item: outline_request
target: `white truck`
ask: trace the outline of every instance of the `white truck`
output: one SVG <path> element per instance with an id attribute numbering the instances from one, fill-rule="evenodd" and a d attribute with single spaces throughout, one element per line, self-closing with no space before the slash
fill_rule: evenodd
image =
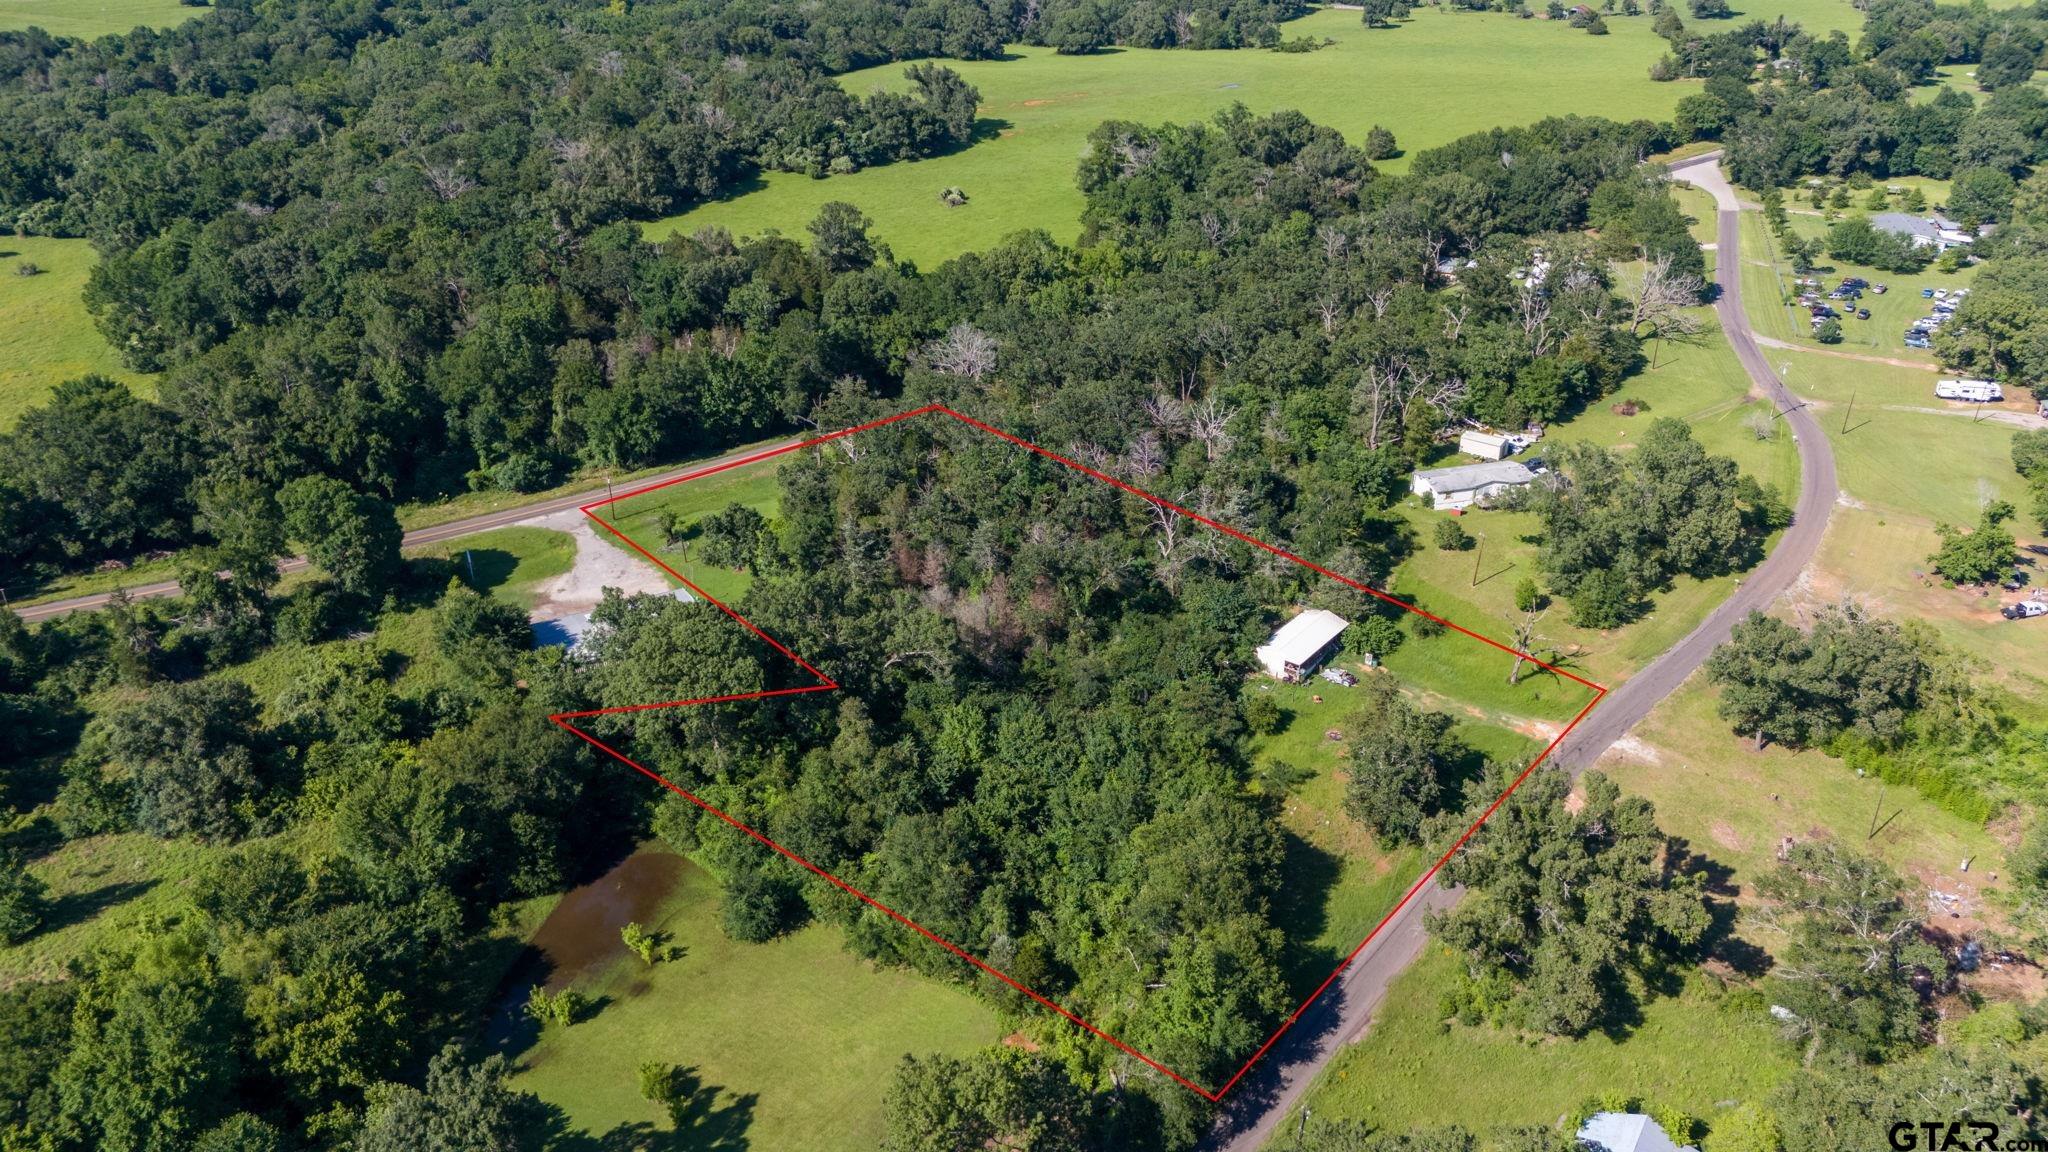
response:
<path id="1" fill-rule="evenodd" d="M 1998 382 L 1978 379 L 1951 379 L 1945 378 L 1937 381 L 1934 394 L 1940 399 L 1984 403 L 2004 400 L 2002 387 Z"/>

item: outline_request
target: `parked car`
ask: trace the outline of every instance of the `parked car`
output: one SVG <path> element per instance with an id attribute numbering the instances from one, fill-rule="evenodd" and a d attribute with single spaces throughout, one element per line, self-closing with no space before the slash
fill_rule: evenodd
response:
<path id="1" fill-rule="evenodd" d="M 1325 667 L 1319 674 L 1322 679 L 1342 686 L 1356 686 L 1357 680 L 1354 675 L 1340 668 L 1334 667 Z"/>
<path id="2" fill-rule="evenodd" d="M 1856 317 L 1861 320 L 1868 320 L 1872 317 L 1870 310 L 1866 308 L 1859 308 L 1856 312 Z"/>
<path id="3" fill-rule="evenodd" d="M 1870 287 L 1872 292 L 1880 295 L 1885 294 L 1888 290 L 1888 286 L 1883 283 L 1878 283 Z"/>
<path id="4" fill-rule="evenodd" d="M 2002 587 L 2008 591 L 2018 591 L 2028 583 L 2030 577 L 2024 570 L 2014 570 L 2006 580 L 2002 582 Z"/>
<path id="5" fill-rule="evenodd" d="M 1933 298 L 1937 300 L 1945 300 L 1949 294 L 1949 290 L 1942 288 L 1937 288 L 1932 291 Z"/>
<path id="6" fill-rule="evenodd" d="M 1857 277 L 1845 277 L 1841 282 L 1842 287 L 1847 288 L 1861 289 L 1869 286 L 1869 282 L 1863 278 Z"/>
<path id="7" fill-rule="evenodd" d="M 2007 605 L 2001 609 L 2001 615 L 2008 620 L 2025 619 L 2048 615 L 2048 604 L 2034 599 Z"/>
<path id="8" fill-rule="evenodd" d="M 1905 342 L 1905 347 L 1921 350 L 1931 350 L 1931 342 L 1924 338 L 1920 337 L 1909 337 Z"/>
<path id="9" fill-rule="evenodd" d="M 1923 288 L 1921 294 L 1923 298 L 1933 298 L 1935 295 L 1935 289 L 1929 287 Z"/>

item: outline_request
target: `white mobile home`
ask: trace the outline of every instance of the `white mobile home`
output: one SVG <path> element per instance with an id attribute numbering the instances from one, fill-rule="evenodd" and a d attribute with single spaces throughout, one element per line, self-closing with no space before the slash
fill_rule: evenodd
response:
<path id="1" fill-rule="evenodd" d="M 1986 402 L 2003 401 L 2003 388 L 1998 382 L 1978 379 L 1944 379 L 1937 380 L 1935 395 L 1940 399 L 1976 402 Z"/>
<path id="2" fill-rule="evenodd" d="M 1491 462 L 1419 471 L 1412 478 L 1411 489 L 1415 494 L 1429 497 L 1437 510 L 1461 509 L 1511 488 L 1529 484 L 1535 475 L 1520 463 L 1504 460 Z"/>
<path id="3" fill-rule="evenodd" d="M 1299 681 L 1311 673 L 1334 649 L 1338 638 L 1348 626 L 1348 621 L 1327 610 L 1310 608 L 1303 611 L 1280 627 L 1266 644 L 1255 649 L 1255 655 L 1268 674 L 1284 681 Z"/>
<path id="4" fill-rule="evenodd" d="M 1518 447 L 1508 435 L 1472 430 L 1464 432 L 1459 439 L 1459 451 L 1489 461 L 1498 461 L 1512 454 Z"/>

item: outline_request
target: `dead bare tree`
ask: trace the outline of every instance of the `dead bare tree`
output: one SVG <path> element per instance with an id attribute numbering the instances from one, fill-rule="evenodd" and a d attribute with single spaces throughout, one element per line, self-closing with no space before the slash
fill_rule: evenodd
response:
<path id="1" fill-rule="evenodd" d="M 1160 502 L 1149 501 L 1149 513 L 1158 537 L 1156 545 L 1163 560 L 1172 558 L 1178 549 L 1180 528 L 1183 517 L 1178 510 Z"/>
<path id="2" fill-rule="evenodd" d="M 1469 313 L 1469 302 L 1461 299 L 1454 310 L 1449 304 L 1439 304 L 1446 318 L 1444 333 L 1446 341 L 1454 343 L 1460 338 L 1463 325 Z"/>
<path id="3" fill-rule="evenodd" d="M 1125 456 L 1125 469 L 1130 475 L 1141 478 L 1159 474 L 1164 469 L 1164 453 L 1162 444 L 1156 433 L 1147 430 L 1135 438 Z"/>
<path id="4" fill-rule="evenodd" d="M 424 174 L 429 186 L 442 201 L 451 201 L 476 187 L 476 181 L 460 172 L 456 164 L 432 165 L 425 168 Z"/>
<path id="5" fill-rule="evenodd" d="M 1334 263 L 1343 255 L 1350 243 L 1350 236 L 1339 228 L 1326 224 L 1318 227 L 1318 238 L 1322 243 L 1325 261 Z"/>
<path id="6" fill-rule="evenodd" d="M 1323 332 L 1326 337 L 1333 337 L 1338 323 L 1342 318 L 1344 310 L 1342 301 L 1335 292 L 1330 292 L 1320 297 L 1316 305 Z"/>
<path id="7" fill-rule="evenodd" d="M 1204 445 L 1207 459 L 1212 462 L 1229 451 L 1235 439 L 1227 430 L 1229 424 L 1239 411 L 1222 403 L 1212 393 L 1189 413 L 1190 434 Z"/>
<path id="8" fill-rule="evenodd" d="M 1507 684 L 1514 686 L 1518 684 L 1520 673 L 1524 665 L 1533 659 L 1533 655 L 1528 655 L 1538 639 L 1537 628 L 1549 609 L 1531 609 L 1525 612 L 1513 628 L 1512 647 L 1517 651 Z"/>
<path id="9" fill-rule="evenodd" d="M 1365 441 L 1367 449 L 1378 449 L 1383 443 L 1383 429 L 1402 408 L 1405 400 L 1400 386 L 1408 371 L 1405 358 L 1397 356 L 1371 362 L 1364 366 L 1359 382 L 1353 389 L 1352 406 L 1354 415 L 1362 417 L 1366 426 Z"/>
<path id="10" fill-rule="evenodd" d="M 1706 285 L 1698 275 L 1672 271 L 1670 256 L 1663 255 L 1649 261 L 1630 303 L 1630 332 L 1637 335 L 1646 325 L 1659 339 L 1673 334 L 1692 335 L 1702 330 L 1702 321 L 1692 309 L 1700 300 Z M 1656 351 L 1653 346 L 1652 357 L 1654 368 Z"/>
<path id="11" fill-rule="evenodd" d="M 1178 430 L 1186 414 L 1184 400 L 1164 393 L 1156 393 L 1140 401 L 1140 408 L 1155 429 L 1168 433 Z"/>
<path id="12" fill-rule="evenodd" d="M 997 359 L 997 345 L 995 339 L 966 322 L 956 325 L 927 349 L 928 362 L 937 371 L 978 382 L 995 370 Z"/>

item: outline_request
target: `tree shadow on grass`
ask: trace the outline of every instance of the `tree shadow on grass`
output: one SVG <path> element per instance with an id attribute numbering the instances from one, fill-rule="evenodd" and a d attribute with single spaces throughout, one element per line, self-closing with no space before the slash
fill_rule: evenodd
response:
<path id="1" fill-rule="evenodd" d="M 473 590 L 487 593 L 509 582 L 519 562 L 519 558 L 507 551 L 495 548 L 478 548 L 452 553 L 449 560 Z"/>
<path id="2" fill-rule="evenodd" d="M 52 932 L 89 921 L 109 910 L 141 896 L 157 886 L 158 880 L 119 882 L 106 885 L 88 892 L 68 894 L 53 901 L 48 915 L 44 918 L 41 931 Z"/>
<path id="3" fill-rule="evenodd" d="M 721 1086 L 706 1083 L 693 1067 L 677 1070 L 677 1095 L 669 1102 L 670 1126 L 667 1131 L 650 1122 L 640 1121 L 617 1125 L 601 1134 L 569 1131 L 567 1117 L 555 1106 L 548 1107 L 546 1148 L 551 1152 L 745 1152 L 753 1146 L 748 1133 L 754 1121 L 759 1097 L 753 1093 L 730 1093 Z"/>
<path id="4" fill-rule="evenodd" d="M 1282 930 L 1285 941 L 1280 964 L 1291 996 L 1303 999 L 1320 984 L 1343 958 L 1343 954 L 1330 946 L 1315 943 L 1328 926 L 1328 904 L 1342 876 L 1343 862 L 1338 855 L 1317 847 L 1290 831 L 1284 833 L 1284 878 L 1274 909 L 1273 923 Z"/>

